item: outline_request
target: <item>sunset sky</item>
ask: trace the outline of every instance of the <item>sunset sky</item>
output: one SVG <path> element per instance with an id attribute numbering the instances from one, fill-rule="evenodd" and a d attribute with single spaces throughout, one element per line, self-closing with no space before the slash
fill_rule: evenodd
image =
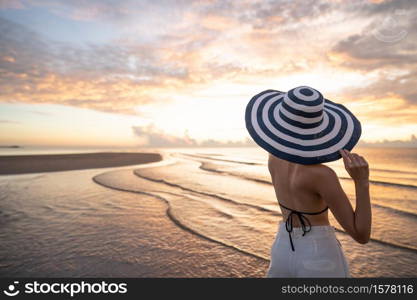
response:
<path id="1" fill-rule="evenodd" d="M 400 140 L 417 147 L 417 1 L 345 1 L 267 0 L 251 1 L 182 1 L 48 0 L 0 1 L 0 145 L 89 146 L 125 146 L 148 145 L 152 146 L 213 145 L 224 143 L 246 143 L 249 137 L 244 124 L 244 110 L 251 97 L 266 89 L 288 90 L 299 85 L 308 85 L 321 91 L 325 97 L 348 107 L 362 123 L 362 143 L 388 140 Z"/>

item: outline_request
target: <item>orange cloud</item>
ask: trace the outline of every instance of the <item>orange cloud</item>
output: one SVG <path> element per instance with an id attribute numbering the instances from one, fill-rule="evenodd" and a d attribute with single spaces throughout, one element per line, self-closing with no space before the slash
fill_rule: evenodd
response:
<path id="1" fill-rule="evenodd" d="M 109 40 L 101 44 L 87 43 L 80 46 L 74 43 L 53 41 L 29 27 L 0 17 L 0 73 L 0 102 L 15 101 L 34 103 L 55 103 L 116 113 L 137 114 L 137 106 L 151 106 L 156 102 L 161 103 L 172 99 L 191 98 L 201 90 L 208 91 L 206 98 L 222 98 L 229 102 L 229 91 L 233 89 L 245 99 L 248 90 L 271 84 L 270 88 L 280 88 L 301 81 L 309 81 L 333 89 L 354 105 L 371 104 L 378 108 L 372 109 L 366 105 L 358 111 L 364 120 L 389 122 L 386 116 L 394 116 L 398 120 L 415 124 L 417 91 L 416 26 L 410 21 L 417 11 L 415 2 L 399 1 L 376 2 L 360 1 L 187 1 L 172 5 L 156 1 L 87 1 L 43 1 L 32 0 L 31 5 L 44 8 L 67 21 L 83 20 L 86 27 L 91 22 L 110 24 L 117 33 Z M 398 8 L 406 8 L 409 14 L 402 19 L 409 32 L 406 39 L 396 44 L 387 45 L 374 38 L 372 31 L 379 21 Z M 236 101 L 236 107 L 243 104 Z"/>

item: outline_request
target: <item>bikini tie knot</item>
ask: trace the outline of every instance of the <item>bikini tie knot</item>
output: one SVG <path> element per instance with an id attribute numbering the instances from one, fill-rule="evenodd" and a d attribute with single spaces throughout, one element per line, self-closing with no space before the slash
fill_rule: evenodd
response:
<path id="1" fill-rule="evenodd" d="M 291 211 L 287 218 L 286 222 L 285 222 L 287 233 L 288 231 L 292 251 L 296 251 L 295 250 L 292 238 L 291 233 L 293 230 L 293 217 L 294 215 L 298 217 L 300 222 L 303 233 L 302 236 L 303 236 L 308 232 L 311 230 L 311 224 L 307 217 L 302 214 L 301 212 L 295 211 Z"/>

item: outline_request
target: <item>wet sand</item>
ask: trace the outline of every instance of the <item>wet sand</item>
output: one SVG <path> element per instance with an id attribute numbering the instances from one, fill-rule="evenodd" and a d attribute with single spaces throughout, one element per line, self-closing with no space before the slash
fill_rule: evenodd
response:
<path id="1" fill-rule="evenodd" d="M 160 161 L 163 157 L 157 153 L 143 153 L 103 152 L 101 153 L 64 154 L 44 155 L 26 155 L 4 156 L 0 156 L 0 174 L 4 175 L 9 174 L 15 174 L 34 173 L 60 171 L 103 168 L 133 165 Z"/>
<path id="2" fill-rule="evenodd" d="M 95 169 L 80 172 L 45 173 L 34 177 L 30 174 L 12 178 L 4 177 L 0 183 L 3 193 L 11 207 L 9 212 L 4 207 L 4 227 L 0 234 L 0 238 L 3 242 L 0 248 L 0 255 L 6 263 L 0 264 L 0 277 L 182 277 L 264 277 L 268 266 L 268 261 L 243 253 L 185 229 L 180 226 L 169 217 L 170 209 L 168 202 L 147 193 L 119 191 L 105 187 L 91 179 L 98 173 Z M 0 174 L 15 174 L 124 166 L 160 161 L 163 157 L 157 153 L 91 153 L 87 154 L 8 156 L 0 157 Z M 133 174 L 133 169 L 124 169 L 129 178 L 120 176 L 120 180 L 133 180 L 139 189 L 152 185 L 150 181 L 142 180 Z M 21 246 L 28 241 L 32 241 L 30 248 Z"/>

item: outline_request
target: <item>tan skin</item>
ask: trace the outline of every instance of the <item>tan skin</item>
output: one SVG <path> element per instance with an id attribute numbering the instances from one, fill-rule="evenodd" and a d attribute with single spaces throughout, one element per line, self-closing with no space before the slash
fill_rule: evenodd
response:
<path id="1" fill-rule="evenodd" d="M 351 153 L 347 150 L 340 150 L 346 170 L 353 180 L 355 184 L 356 200 L 356 207 L 354 211 L 352 206 L 340 183 L 335 171 L 324 164 L 304 165 L 290 162 L 269 154 L 268 166 L 277 199 L 285 206 L 303 212 L 317 212 L 322 210 L 328 206 L 335 218 L 347 233 L 357 242 L 363 244 L 368 242 L 370 238 L 372 217 L 369 190 L 369 169 L 368 164 L 363 157 L 355 153 Z M 323 225 L 330 225 L 328 217 L 328 210 L 318 215 L 305 215 L 310 221 L 312 226 Z M 285 220 L 291 211 L 281 208 Z M 293 224 L 295 228 L 300 226 L 298 218 L 293 218 Z"/>

